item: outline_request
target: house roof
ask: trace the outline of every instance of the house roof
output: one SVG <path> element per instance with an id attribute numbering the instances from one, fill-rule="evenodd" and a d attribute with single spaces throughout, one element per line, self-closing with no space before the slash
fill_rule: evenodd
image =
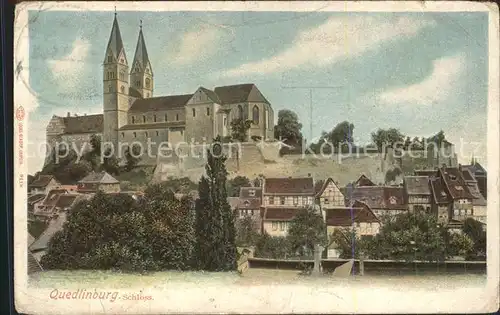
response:
<path id="1" fill-rule="evenodd" d="M 120 182 L 106 172 L 101 172 L 95 173 L 97 172 L 92 172 L 81 180 L 80 179 L 79 183 L 85 183 L 112 184 L 116 184 Z"/>
<path id="2" fill-rule="evenodd" d="M 103 133 L 103 114 L 98 114 L 96 115 L 88 115 L 72 117 L 62 117 L 65 128 L 64 130 L 66 135 L 67 134 L 94 133 Z"/>
<path id="3" fill-rule="evenodd" d="M 35 239 L 29 232 L 28 235 L 28 248 L 35 240 Z"/>
<path id="4" fill-rule="evenodd" d="M 434 177 L 438 176 L 438 171 L 436 170 L 415 170 L 414 172 L 415 176 L 421 176 Z"/>
<path id="5" fill-rule="evenodd" d="M 464 165 L 461 167 L 469 169 L 475 176 L 480 175 L 486 175 L 486 170 L 480 163 L 476 162 L 474 164 L 468 165 Z"/>
<path id="6" fill-rule="evenodd" d="M 44 188 L 49 184 L 52 179 L 54 179 L 54 176 L 50 175 L 40 175 L 28 186 L 31 188 Z"/>
<path id="7" fill-rule="evenodd" d="M 75 195 L 63 194 L 64 195 L 59 195 L 59 197 L 55 205 L 55 207 L 62 208 L 66 208 L 72 206 L 75 201 L 77 200 L 78 196 L 79 195 Z"/>
<path id="8" fill-rule="evenodd" d="M 264 219 L 262 220 L 279 221 L 288 221 L 293 219 L 300 209 L 296 208 L 281 208 L 275 207 L 277 208 L 266 207 L 265 210 L 264 215 Z"/>
<path id="9" fill-rule="evenodd" d="M 431 191 L 429 185 L 429 177 L 425 176 L 405 176 L 404 179 L 404 184 L 406 191 L 407 195 L 431 195 Z"/>
<path id="10" fill-rule="evenodd" d="M 439 171 L 443 180 L 444 184 L 448 190 L 450 196 L 454 199 L 473 199 L 474 197 L 470 192 L 461 172 L 458 168 L 440 168 Z"/>
<path id="11" fill-rule="evenodd" d="M 28 197 L 28 204 L 33 204 L 39 201 L 44 199 L 45 198 L 45 194 L 34 194 L 36 195 L 32 195 Z"/>
<path id="12" fill-rule="evenodd" d="M 430 180 L 431 190 L 434 200 L 437 204 L 442 204 L 449 203 L 449 198 L 444 185 L 441 178 L 437 177 L 438 178 L 431 178 Z"/>
<path id="13" fill-rule="evenodd" d="M 322 183 L 321 182 L 317 182 L 315 185 L 315 190 L 317 198 L 318 197 L 322 195 L 324 191 L 328 186 L 331 182 L 334 185 L 342 192 L 338 186 L 333 179 L 329 177 Z M 319 187 L 321 184 L 321 186 L 318 190 L 318 185 Z"/>
<path id="14" fill-rule="evenodd" d="M 364 186 L 375 186 L 375 185 L 368 177 L 363 174 L 362 174 L 355 183 L 355 186 L 361 187 Z"/>
<path id="15" fill-rule="evenodd" d="M 263 194 L 281 194 L 314 195 L 314 182 L 312 177 L 300 178 L 264 178 L 264 190 Z"/>
<path id="16" fill-rule="evenodd" d="M 240 190 L 240 198 L 261 198 L 262 196 L 262 188 L 260 187 L 241 187 Z M 255 192 L 254 196 L 251 196 L 250 193 L 251 190 L 255 191 Z"/>
<path id="17" fill-rule="evenodd" d="M 183 95 L 176 95 L 153 97 L 154 98 L 139 99 L 135 100 L 129 110 L 130 113 L 140 113 L 152 111 L 162 111 L 171 109 L 180 108 L 184 107 L 189 100 L 194 94 L 185 94 Z"/>
<path id="18" fill-rule="evenodd" d="M 222 104 L 232 104 L 246 102 L 260 102 L 270 104 L 267 100 L 257 88 L 254 84 L 240 84 L 238 85 L 234 85 L 217 87 L 213 90 L 220 100 Z"/>
<path id="19" fill-rule="evenodd" d="M 461 169 L 462 175 L 465 181 L 476 181 L 475 177 L 473 175 L 470 170 L 466 168 L 463 168 Z"/>
<path id="20" fill-rule="evenodd" d="M 259 198 L 237 198 L 239 199 L 237 207 L 239 209 L 259 209 L 261 205 L 261 199 Z"/>
<path id="21" fill-rule="evenodd" d="M 473 205 L 478 206 L 486 206 L 487 204 L 487 202 L 483 195 L 481 193 L 478 186 L 478 183 L 474 181 L 468 181 L 467 184 L 470 193 L 476 198 L 472 200 Z"/>
<path id="22" fill-rule="evenodd" d="M 364 202 L 355 201 L 350 208 L 333 208 L 325 210 L 325 221 L 328 226 L 351 226 L 353 222 L 358 223 L 372 223 L 379 222 L 379 220 L 370 208 Z M 352 217 L 351 214 L 351 208 L 352 210 Z"/>
<path id="23" fill-rule="evenodd" d="M 218 96 L 214 91 L 207 89 L 203 87 L 198 88 L 203 91 L 213 102 L 220 104 L 221 102 Z"/>
<path id="24" fill-rule="evenodd" d="M 63 229 L 64 224 L 66 221 L 66 214 L 63 212 L 58 215 L 55 219 L 51 220 L 48 226 L 44 232 L 40 236 L 29 248 L 32 251 L 42 250 L 47 248 L 49 242 L 54 235 L 59 231 Z"/>
<path id="25" fill-rule="evenodd" d="M 400 187 L 371 186 L 370 186 L 361 186 L 354 189 L 351 196 L 351 200 L 355 200 L 363 202 L 367 205 L 372 209 L 380 209 L 395 210 L 406 209 L 404 198 L 404 188 Z"/>
<path id="26" fill-rule="evenodd" d="M 181 127 L 185 126 L 185 122 L 183 121 L 171 121 L 167 122 L 154 123 L 146 124 L 130 124 L 122 126 L 119 130 L 135 130 L 154 129 L 165 129 L 171 127 Z"/>

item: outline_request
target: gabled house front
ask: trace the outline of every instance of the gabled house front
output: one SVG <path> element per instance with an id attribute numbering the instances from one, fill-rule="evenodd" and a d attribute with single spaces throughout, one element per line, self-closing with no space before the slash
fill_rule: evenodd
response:
<path id="1" fill-rule="evenodd" d="M 452 201 L 451 206 L 450 219 L 459 221 L 463 221 L 467 218 L 473 218 L 473 200 L 476 199 L 471 193 L 461 171 L 457 168 L 439 168 L 439 174 L 445 188 Z"/>
<path id="2" fill-rule="evenodd" d="M 405 199 L 408 206 L 408 210 L 412 212 L 415 211 L 422 211 L 427 213 L 431 213 L 432 203 L 431 191 L 428 176 L 405 176 L 403 180 L 403 184 L 405 191 Z"/>
<path id="3" fill-rule="evenodd" d="M 101 172 L 97 173 L 93 172 L 88 175 L 78 182 L 78 186 L 77 188 L 79 193 L 95 193 L 98 191 L 102 191 L 105 193 L 120 193 L 120 182 L 112 176 L 106 172 Z"/>
<path id="4" fill-rule="evenodd" d="M 478 186 L 478 182 L 469 169 L 465 168 L 461 168 L 461 170 L 467 186 L 471 194 L 476 198 L 472 200 L 473 214 L 473 218 L 481 223 L 486 224 L 487 222 L 486 217 L 487 219 L 487 202 L 483 195 L 482 195 Z"/>
<path id="5" fill-rule="evenodd" d="M 360 201 L 368 205 L 375 215 L 379 218 L 382 216 L 394 216 L 403 213 L 407 211 L 407 207 L 404 196 L 404 187 L 372 186 L 367 186 L 365 187 L 358 187 L 354 189 L 350 197 L 350 201 Z M 346 197 L 349 201 L 349 196 Z"/>
<path id="6" fill-rule="evenodd" d="M 38 177 L 33 180 L 33 182 L 28 185 L 28 193 L 31 194 L 48 194 L 49 191 L 57 188 L 61 186 L 61 184 L 56 180 L 54 176 L 50 175 L 39 175 Z"/>

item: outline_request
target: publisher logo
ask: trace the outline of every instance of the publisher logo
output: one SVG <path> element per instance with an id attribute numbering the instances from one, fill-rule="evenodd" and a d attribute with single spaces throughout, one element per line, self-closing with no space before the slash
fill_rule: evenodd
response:
<path id="1" fill-rule="evenodd" d="M 22 121 L 24 119 L 25 115 L 25 111 L 23 107 L 24 106 L 19 106 L 16 111 L 16 118 L 18 121 Z"/>

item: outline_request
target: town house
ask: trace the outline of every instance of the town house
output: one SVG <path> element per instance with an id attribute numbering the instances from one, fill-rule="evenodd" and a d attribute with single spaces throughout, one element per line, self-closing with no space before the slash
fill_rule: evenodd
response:
<path id="1" fill-rule="evenodd" d="M 451 199 L 451 219 L 461 221 L 463 221 L 467 218 L 473 218 L 473 200 L 476 199 L 471 193 L 467 184 L 466 183 L 462 173 L 458 168 L 440 168 L 438 172 L 441 179 Z"/>
<path id="2" fill-rule="evenodd" d="M 289 223 L 301 208 L 314 207 L 315 193 L 313 177 L 299 178 L 263 178 L 261 214 L 262 216 L 262 230 L 266 233 L 273 236 L 286 236 L 289 228 Z"/>
<path id="3" fill-rule="evenodd" d="M 78 182 L 78 193 L 95 193 L 100 190 L 106 193 L 116 193 L 120 192 L 120 185 L 119 181 L 106 172 L 101 172 L 97 173 L 93 172 L 88 175 Z"/>
<path id="4" fill-rule="evenodd" d="M 486 225 L 487 207 L 487 201 L 481 193 L 476 179 L 470 171 L 469 169 L 465 168 L 460 168 L 466 184 L 471 194 L 476 198 L 472 200 L 473 215 L 474 219 Z"/>
<path id="5" fill-rule="evenodd" d="M 415 211 L 424 211 L 427 213 L 431 213 L 432 207 L 431 188 L 430 190 L 429 177 L 427 176 L 405 176 L 403 180 L 403 184 L 405 191 L 405 196 L 406 202 L 408 206 L 408 210 L 412 212 Z"/>
<path id="6" fill-rule="evenodd" d="M 353 189 L 351 196 L 346 198 L 351 201 L 360 201 L 368 205 L 377 217 L 386 216 L 394 216 L 403 213 L 407 211 L 407 207 L 404 196 L 404 187 L 376 186 L 361 186 Z"/>
<path id="7" fill-rule="evenodd" d="M 28 185 L 28 188 L 29 194 L 48 194 L 49 191 L 56 188 L 60 187 L 61 185 L 55 178 L 54 176 L 50 175 L 39 175 L 36 179 L 32 180 L 34 181 Z"/>
<path id="8" fill-rule="evenodd" d="M 485 199 L 487 199 L 487 173 L 483 166 L 479 163 L 476 161 L 472 161 L 474 162 L 470 165 L 465 165 L 461 168 L 466 169 L 470 171 L 476 181 L 480 192 L 484 198 Z"/>

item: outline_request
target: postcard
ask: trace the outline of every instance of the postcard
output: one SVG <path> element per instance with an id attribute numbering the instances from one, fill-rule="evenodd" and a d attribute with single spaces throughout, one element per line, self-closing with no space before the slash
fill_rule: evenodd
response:
<path id="1" fill-rule="evenodd" d="M 464 2 L 25 2 L 16 6 L 14 45 L 14 263 L 15 305 L 18 312 L 30 314 L 293 313 L 462 313 L 495 312 L 499 304 L 499 17 L 497 4 Z"/>

